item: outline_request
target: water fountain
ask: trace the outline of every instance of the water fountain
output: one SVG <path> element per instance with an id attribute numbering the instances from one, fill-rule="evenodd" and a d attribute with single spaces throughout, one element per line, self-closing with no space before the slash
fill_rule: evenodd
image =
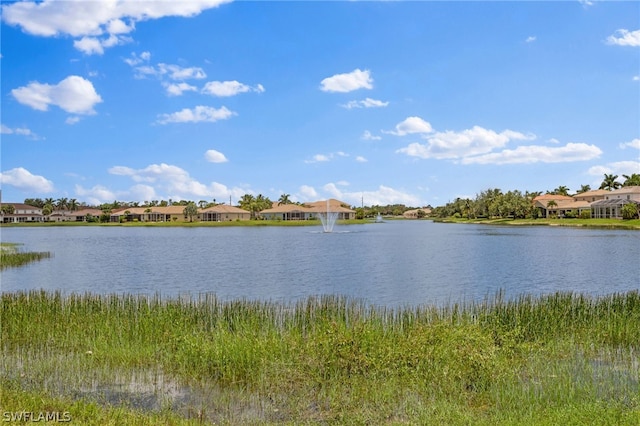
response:
<path id="1" fill-rule="evenodd" d="M 330 207 L 329 200 L 327 200 L 327 206 L 326 213 L 321 211 L 318 215 L 321 221 L 323 228 L 324 233 L 331 233 L 338 217 L 338 212 L 331 212 Z"/>

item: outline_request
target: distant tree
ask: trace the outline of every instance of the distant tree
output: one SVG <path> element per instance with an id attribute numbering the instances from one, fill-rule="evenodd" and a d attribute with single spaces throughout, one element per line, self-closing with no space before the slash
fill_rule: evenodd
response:
<path id="1" fill-rule="evenodd" d="M 12 214 L 15 212 L 15 208 L 13 204 L 6 204 L 2 205 L 1 209 L 4 214 Z"/>
<path id="2" fill-rule="evenodd" d="M 553 200 L 549 200 L 547 204 L 547 209 L 549 210 L 553 208 L 553 207 L 557 207 L 557 202 Z M 547 211 L 547 216 L 549 215 Z"/>
<path id="3" fill-rule="evenodd" d="M 568 196 L 569 194 L 569 188 L 565 186 L 560 186 L 557 188 L 553 190 L 555 191 L 551 192 L 555 195 L 559 195 Z"/>
<path id="4" fill-rule="evenodd" d="M 203 209 L 207 206 L 208 202 L 204 200 L 200 200 L 199 202 L 198 200 L 198 206 L 202 209 Z"/>
<path id="5" fill-rule="evenodd" d="M 604 178 L 602 184 L 601 184 L 599 189 L 614 190 L 619 188 L 623 185 L 621 183 L 617 182 L 618 175 L 608 174 L 604 174 Z"/>
<path id="6" fill-rule="evenodd" d="M 278 202 L 278 204 L 291 204 L 290 195 L 291 194 L 282 194 L 279 199 Z"/>
<path id="7" fill-rule="evenodd" d="M 591 191 L 591 189 L 590 185 L 586 184 L 588 185 L 581 185 L 581 187 L 578 193 L 582 193 L 586 192 Z"/>
<path id="8" fill-rule="evenodd" d="M 622 175 L 625 179 L 625 180 L 622 184 L 623 187 L 630 186 L 640 186 L 640 174 L 636 173 L 634 173 L 629 176 L 630 175 Z"/>
<path id="9" fill-rule="evenodd" d="M 74 211 L 78 210 L 78 200 L 74 198 L 73 198 L 69 200 L 68 205 L 69 210 Z"/>
<path id="10" fill-rule="evenodd" d="M 417 218 L 420 219 L 424 218 L 426 216 L 426 212 L 424 210 L 420 209 L 418 209 L 416 213 L 417 214 Z"/>
<path id="11" fill-rule="evenodd" d="M 185 207 L 183 211 L 184 215 L 188 217 L 190 222 L 193 222 L 193 217 L 198 215 L 198 209 L 197 205 L 193 202 L 189 202 Z"/>
<path id="12" fill-rule="evenodd" d="M 56 202 L 56 206 L 58 210 L 64 210 L 67 208 L 68 204 L 68 199 L 63 197 L 61 198 L 59 198 Z"/>

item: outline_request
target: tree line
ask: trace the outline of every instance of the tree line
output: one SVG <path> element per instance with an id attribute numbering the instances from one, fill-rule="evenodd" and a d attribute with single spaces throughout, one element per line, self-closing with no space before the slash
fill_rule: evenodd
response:
<path id="1" fill-rule="evenodd" d="M 534 207 L 533 199 L 544 192 L 533 192 L 516 190 L 505 192 L 497 188 L 484 190 L 473 199 L 467 198 L 457 198 L 443 206 L 436 207 L 432 212 L 432 216 L 439 217 L 457 217 L 469 219 L 487 217 L 522 219 L 527 218 L 537 218 L 539 213 L 538 209 Z M 599 189 L 610 190 L 618 189 L 625 186 L 640 186 L 640 174 L 622 175 L 625 179 L 622 183 L 618 182 L 618 175 L 606 174 Z M 570 196 L 570 189 L 565 186 L 560 186 L 551 191 L 546 191 L 547 194 Z M 591 191 L 590 185 L 582 185 L 575 195 L 586 192 Z M 637 216 L 637 211 L 622 212 L 626 215 Z M 548 207 L 557 204 L 550 200 Z M 577 212 L 568 213 L 569 216 L 575 214 L 577 217 Z"/>

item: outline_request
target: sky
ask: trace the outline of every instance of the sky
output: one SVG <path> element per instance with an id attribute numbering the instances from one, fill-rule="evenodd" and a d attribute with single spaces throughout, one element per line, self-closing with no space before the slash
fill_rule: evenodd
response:
<path id="1" fill-rule="evenodd" d="M 586 184 L 597 190 L 605 174 L 640 174 L 640 2 L 561 1 L 523 2 L 461 2 L 223 1 L 44 0 L 1 3 L 1 137 L 0 178 L 3 202 L 23 202 L 25 198 L 74 198 L 89 205 L 117 201 L 202 200 L 236 204 L 244 194 L 262 195 L 276 201 L 283 193 L 300 202 L 337 198 L 355 207 L 401 203 L 411 207 L 444 205 L 458 197 L 472 197 L 488 188 L 546 192 L 565 185 L 573 194 Z"/>

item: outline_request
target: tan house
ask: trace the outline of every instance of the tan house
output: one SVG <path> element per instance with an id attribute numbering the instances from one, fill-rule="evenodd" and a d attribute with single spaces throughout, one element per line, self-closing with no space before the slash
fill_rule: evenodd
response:
<path id="1" fill-rule="evenodd" d="M 222 222 L 225 221 L 238 221 L 250 220 L 250 212 L 246 210 L 233 206 L 224 204 L 221 204 L 204 209 L 199 209 L 199 220 L 204 221 Z"/>
<path id="2" fill-rule="evenodd" d="M 533 200 L 534 207 L 538 209 L 541 216 L 547 218 L 551 216 L 556 216 L 561 217 L 568 211 L 573 210 L 572 204 L 575 203 L 575 199 L 570 196 L 551 194 L 545 194 L 535 197 Z M 588 203 L 586 203 L 587 209 L 588 207 Z"/>
<path id="3" fill-rule="evenodd" d="M 268 220 L 303 220 L 318 219 L 320 213 L 325 213 L 329 211 L 334 213 L 338 213 L 338 220 L 355 219 L 355 211 L 344 206 L 347 204 L 335 199 L 326 200 L 306 203 L 301 205 L 295 204 L 282 204 L 274 203 L 272 208 L 263 210 L 259 213 L 261 217 Z"/>
<path id="4" fill-rule="evenodd" d="M 633 203 L 640 209 L 640 186 L 628 186 L 612 191 L 607 191 L 608 193 L 604 198 L 591 204 L 591 214 L 592 218 L 622 218 L 622 209 L 625 204 Z"/>
<path id="5" fill-rule="evenodd" d="M 22 223 L 43 222 L 44 218 L 41 208 L 21 203 L 0 203 L 0 222 L 5 223 Z M 3 206 L 13 206 L 13 213 L 4 213 Z"/>
<path id="6" fill-rule="evenodd" d="M 599 190 L 588 191 L 581 193 L 575 194 L 572 198 L 577 201 L 586 201 L 590 203 L 600 200 L 604 199 L 606 195 L 610 195 L 611 191 L 602 189 L 597 189 Z"/>
<path id="7" fill-rule="evenodd" d="M 123 208 L 113 211 L 110 215 L 110 222 L 119 222 L 123 220 L 128 221 L 153 222 L 163 222 L 184 221 L 188 221 L 189 219 L 184 213 L 185 206 L 179 205 L 174 205 L 172 206 L 166 206 L 162 207 L 158 206 L 150 207 L 129 207 Z"/>
<path id="8" fill-rule="evenodd" d="M 420 218 L 419 210 L 420 211 L 421 211 L 425 214 L 422 216 L 429 216 L 431 213 L 431 208 L 427 207 L 422 208 L 409 210 L 408 210 L 403 213 L 403 217 L 407 219 L 416 219 Z"/>
<path id="9" fill-rule="evenodd" d="M 70 215 L 73 219 L 71 220 L 78 222 L 87 222 L 87 219 L 93 217 L 99 219 L 102 214 L 103 214 L 102 210 L 98 209 L 90 208 L 83 208 L 85 209 L 78 210 L 70 213 Z"/>

